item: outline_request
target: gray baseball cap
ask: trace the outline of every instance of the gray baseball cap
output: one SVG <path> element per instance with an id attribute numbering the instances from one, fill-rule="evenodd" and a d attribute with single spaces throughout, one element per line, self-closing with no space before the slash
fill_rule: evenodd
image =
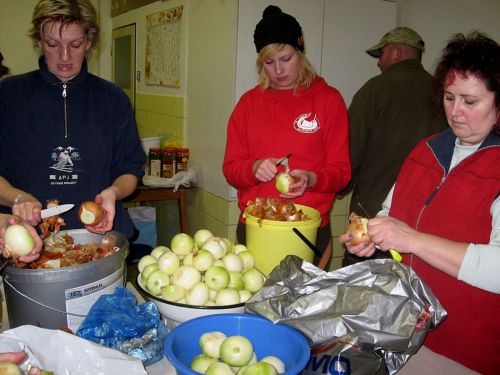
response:
<path id="1" fill-rule="evenodd" d="M 421 50 L 422 52 L 425 51 L 425 43 L 422 38 L 417 32 L 410 28 L 406 27 L 398 27 L 386 33 L 382 38 L 379 43 L 370 48 L 365 51 L 373 57 L 378 58 L 382 55 L 381 49 L 389 44 L 401 44 L 410 46 Z"/>

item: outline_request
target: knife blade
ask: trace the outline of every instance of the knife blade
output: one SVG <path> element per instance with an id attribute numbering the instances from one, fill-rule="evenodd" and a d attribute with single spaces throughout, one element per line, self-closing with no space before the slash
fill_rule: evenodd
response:
<path id="1" fill-rule="evenodd" d="M 391 248 L 389 251 L 392 257 L 395 261 L 400 262 L 402 261 L 402 257 L 400 253 L 395 249 Z M 358 207 L 362 210 L 365 216 L 369 219 L 371 219 L 371 217 L 368 213 L 367 211 L 361 203 L 362 202 L 357 201 L 357 203 Z M 377 248 L 379 247 L 377 246 L 376 246 Z"/>
<path id="2" fill-rule="evenodd" d="M 64 205 L 60 205 L 45 209 L 44 208 L 41 212 L 41 218 L 44 219 L 48 217 L 54 216 L 57 215 L 62 214 L 72 209 L 75 205 L 73 204 L 62 204 Z"/>
<path id="3" fill-rule="evenodd" d="M 276 162 L 276 166 L 283 165 L 285 166 L 285 170 L 287 174 L 289 171 L 289 167 L 288 160 L 292 155 L 292 153 L 290 153 L 283 157 Z"/>
<path id="4" fill-rule="evenodd" d="M 290 158 L 290 157 L 294 154 L 290 153 L 288 154 L 284 157 L 280 158 L 276 163 L 275 165 L 278 166 L 282 164 Z"/>

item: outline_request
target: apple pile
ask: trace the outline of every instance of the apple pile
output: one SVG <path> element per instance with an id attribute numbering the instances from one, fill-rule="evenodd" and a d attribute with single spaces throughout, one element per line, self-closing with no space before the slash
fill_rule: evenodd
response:
<path id="1" fill-rule="evenodd" d="M 227 336 L 223 333 L 218 331 L 211 331 L 201 335 L 199 339 L 199 343 L 202 353 L 195 356 L 191 363 L 191 369 L 202 374 L 209 375 L 273 375 L 285 373 L 285 366 L 282 360 L 275 356 L 265 356 L 259 362 L 251 342 L 247 337 L 237 335 L 233 336 Z"/>
<path id="2" fill-rule="evenodd" d="M 177 233 L 173 237 L 169 248 L 165 246 L 159 246 L 153 249 L 149 255 L 145 255 L 139 260 L 138 267 L 141 282 L 150 293 L 168 301 L 197 306 L 224 306 L 244 303 L 263 286 L 266 277 L 254 267 L 254 257 L 247 249 L 245 245 L 239 244 L 234 245 L 229 239 L 215 236 L 207 229 L 200 229 L 193 236 L 183 233 Z"/>

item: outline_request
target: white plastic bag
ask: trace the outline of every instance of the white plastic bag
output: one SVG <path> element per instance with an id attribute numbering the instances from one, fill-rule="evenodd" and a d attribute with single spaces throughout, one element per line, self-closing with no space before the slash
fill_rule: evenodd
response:
<path id="1" fill-rule="evenodd" d="M 148 375 L 140 360 L 124 354 L 116 350 L 105 347 L 68 333 L 58 330 L 51 330 L 29 325 L 23 325 L 0 334 L 0 352 L 9 352 L 24 351 L 28 353 L 28 360 L 21 365 L 22 369 L 26 371 L 28 363 L 48 371 L 52 371 L 56 374 L 103 375 L 111 374 Z"/>
<path id="2" fill-rule="evenodd" d="M 174 187 L 174 191 L 177 191 L 180 186 L 189 187 L 191 186 L 191 183 L 194 183 L 196 179 L 196 175 L 195 170 L 192 168 L 185 171 L 179 172 L 175 174 L 172 178 L 166 178 L 154 176 L 145 175 L 142 181 L 144 185 L 154 187 Z"/>

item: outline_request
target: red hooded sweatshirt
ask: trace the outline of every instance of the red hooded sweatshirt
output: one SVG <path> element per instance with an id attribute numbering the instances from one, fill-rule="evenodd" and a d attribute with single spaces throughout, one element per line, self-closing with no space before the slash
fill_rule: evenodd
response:
<path id="1" fill-rule="evenodd" d="M 290 153 L 294 154 L 289 160 L 290 169 L 302 169 L 315 172 L 317 176 L 317 183 L 302 196 L 294 200 L 295 203 L 316 208 L 322 214 L 322 226 L 327 225 L 329 213 L 336 192 L 344 188 L 350 179 L 350 165 L 348 139 L 349 135 L 347 110 L 342 97 L 336 89 L 327 85 L 323 78 L 317 77 L 309 89 L 303 88 L 296 90 L 263 90 L 257 86 L 244 94 L 236 106 L 230 118 L 227 131 L 227 142 L 222 170 L 229 184 L 238 189 L 238 202 L 240 210 L 244 212 L 248 202 L 258 197 L 280 197 L 273 180 L 264 184 L 255 178 L 253 171 L 253 163 L 258 159 L 273 157 L 282 157 Z"/>

